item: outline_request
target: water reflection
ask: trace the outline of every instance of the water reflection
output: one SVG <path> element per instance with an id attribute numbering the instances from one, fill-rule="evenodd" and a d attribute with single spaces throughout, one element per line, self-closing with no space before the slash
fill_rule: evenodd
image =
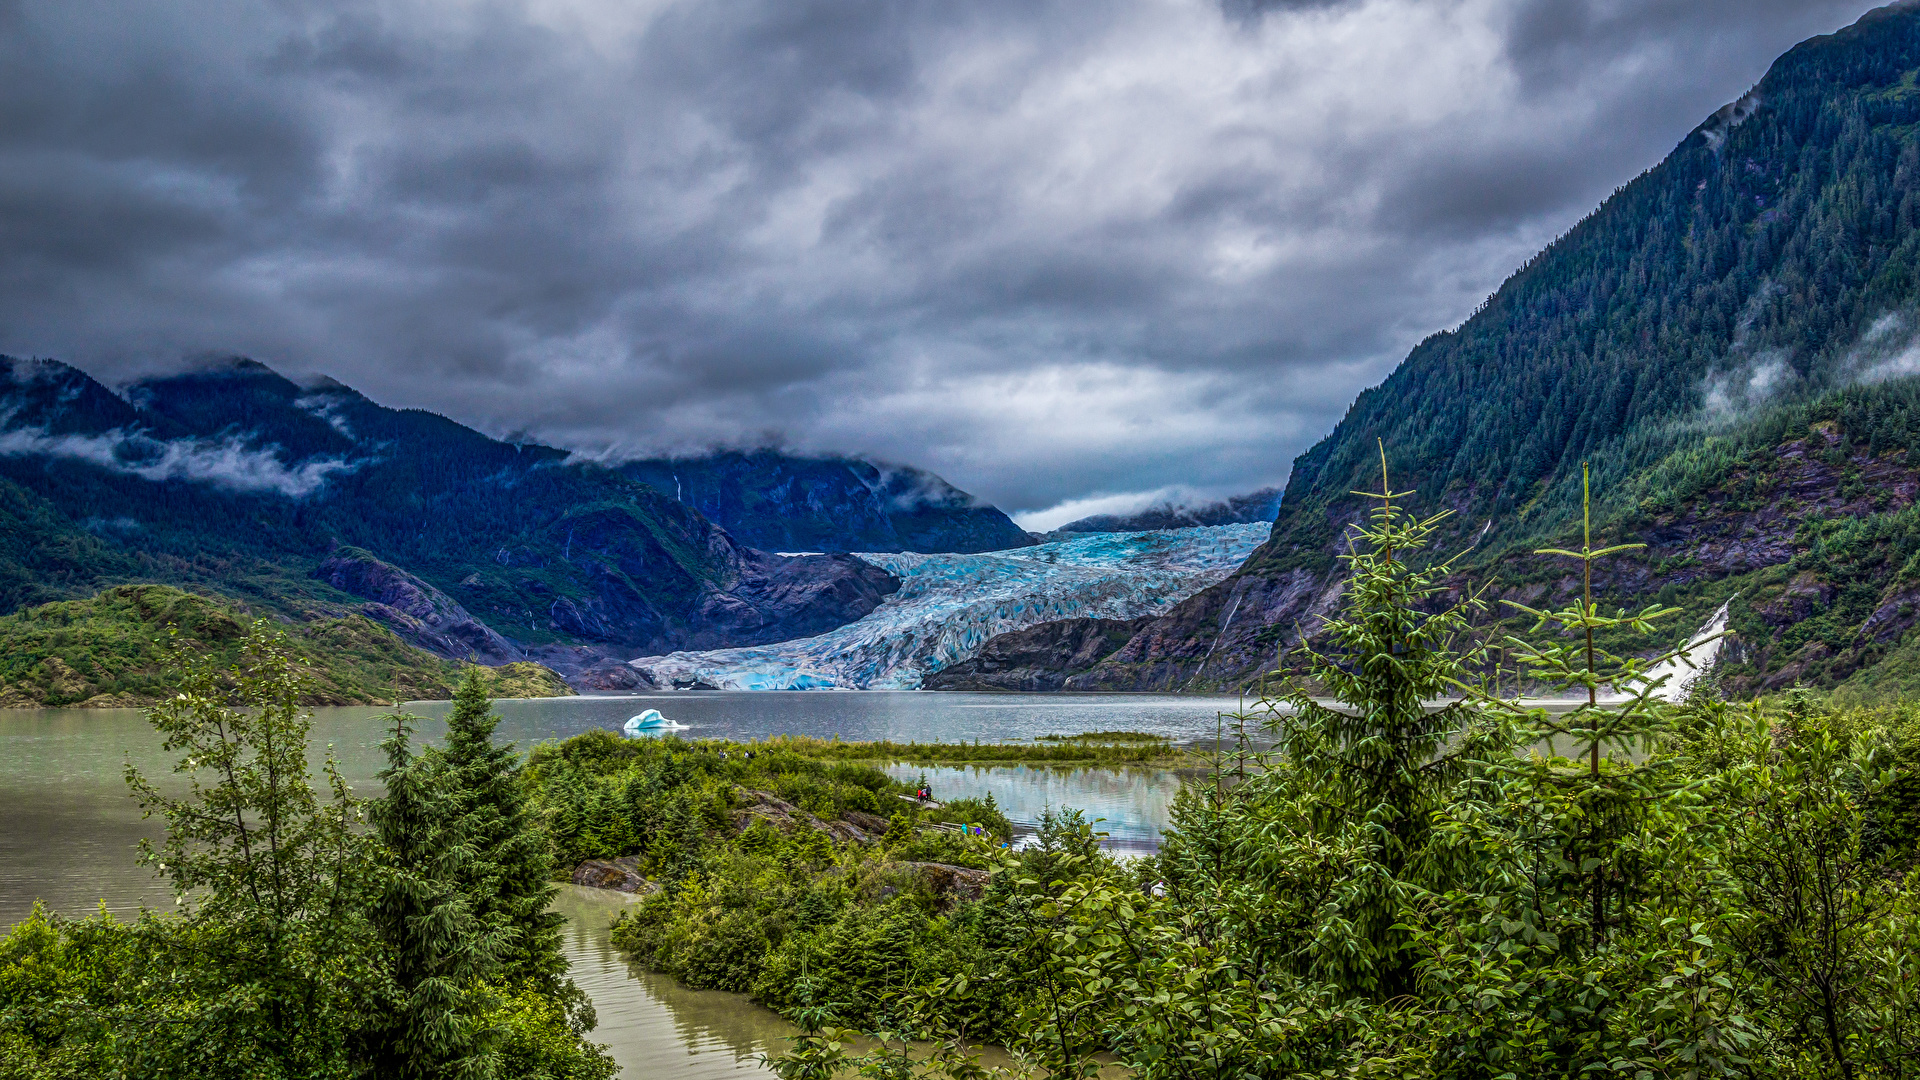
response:
<path id="1" fill-rule="evenodd" d="M 554 907 L 569 919 L 566 947 L 573 979 L 594 1001 L 599 1023 L 592 1038 L 606 1045 L 627 1078 L 666 1076 L 700 1078 L 766 1073 L 757 1056 L 785 1049 L 783 1039 L 797 1030 L 782 1018 L 736 994 L 690 990 L 669 977 L 650 972 L 624 959 L 609 941 L 607 931 L 619 911 L 631 901 L 625 894 L 565 885 Z"/>
<path id="2" fill-rule="evenodd" d="M 1087 768 L 1065 769 L 1029 766 L 925 767 L 896 763 L 882 768 L 895 779 L 909 784 L 925 776 L 937 800 L 993 797 L 997 806 L 1014 825 L 1017 838 L 1034 832 L 1044 809 L 1079 808 L 1094 825 L 1095 831 L 1108 833 L 1104 846 L 1120 853 L 1147 853 L 1158 850 L 1161 832 L 1168 826 L 1172 802 L 1182 780 L 1173 770 L 1138 768 Z"/>

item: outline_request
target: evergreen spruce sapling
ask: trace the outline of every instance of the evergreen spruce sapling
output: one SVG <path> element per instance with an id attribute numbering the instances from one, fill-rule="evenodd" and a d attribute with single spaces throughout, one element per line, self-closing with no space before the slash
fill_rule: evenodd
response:
<path id="1" fill-rule="evenodd" d="M 1690 997 L 1694 983 L 1718 977 L 1725 961 L 1711 937 L 1689 928 L 1708 916 L 1701 904 L 1717 874 L 1711 840 L 1699 817 L 1700 791 L 1667 762 L 1642 763 L 1608 751 L 1647 750 L 1671 724 L 1657 665 L 1675 658 L 1675 651 L 1648 659 L 1617 655 L 1595 640 L 1600 634 L 1647 633 L 1676 610 L 1655 606 L 1634 614 L 1601 615 L 1591 587 L 1596 562 L 1641 545 L 1593 547 L 1589 516 L 1580 550 L 1546 549 L 1539 553 L 1578 559 L 1583 570 L 1581 596 L 1564 609 L 1544 611 L 1506 602 L 1535 618 L 1534 632 L 1555 631 L 1545 643 L 1509 636 L 1506 651 L 1536 684 L 1578 692 L 1583 701 L 1562 715 L 1466 687 L 1485 712 L 1503 714 L 1520 736 L 1516 746 L 1547 746 L 1549 753 L 1493 755 L 1436 818 L 1435 845 L 1475 868 L 1435 903 L 1413 932 L 1422 953 L 1420 991 L 1432 1008 L 1415 1037 L 1435 1059 L 1478 1061 L 1515 1075 L 1572 1076 L 1597 1068 L 1734 1068 L 1743 1021 L 1714 983 Z M 1550 756 L 1554 743 L 1571 741 L 1575 758 Z"/>
<path id="2" fill-rule="evenodd" d="M 1584 877 L 1587 902 L 1586 939 L 1591 947 L 1603 942 L 1611 927 L 1628 917 L 1636 836 L 1642 819 L 1680 794 L 1667 780 L 1664 767 L 1604 756 L 1608 750 L 1646 749 L 1669 725 L 1670 708 L 1662 695 L 1670 675 L 1651 675 L 1660 664 L 1687 657 L 1679 648 L 1649 659 L 1619 655 L 1596 645 L 1595 632 L 1651 635 L 1657 623 L 1678 613 L 1678 609 L 1654 604 L 1637 613 L 1601 614 L 1593 595 L 1593 569 L 1601 559 L 1646 546 L 1635 542 L 1593 549 L 1590 484 L 1583 464 L 1583 547 L 1578 551 L 1550 548 L 1534 552 L 1578 560 L 1583 575 L 1580 602 L 1557 610 L 1537 610 L 1509 600 L 1503 603 L 1536 618 L 1532 634 L 1551 629 L 1557 640 L 1541 642 L 1510 638 L 1513 656 L 1532 678 L 1553 688 L 1580 692 L 1587 700 L 1562 716 L 1538 708 L 1526 712 L 1533 740 L 1550 744 L 1563 738 L 1583 747 L 1584 771 L 1574 774 L 1541 758 L 1523 767 L 1528 805 L 1549 808 L 1563 818 L 1548 831 L 1563 840 L 1559 875 Z M 1611 698 L 1601 701 L 1601 688 L 1611 690 Z"/>
<path id="3" fill-rule="evenodd" d="M 1382 446 L 1380 492 L 1356 492 L 1377 504 L 1341 559 L 1350 571 L 1340 611 L 1321 624 L 1326 652 L 1304 646 L 1307 680 L 1279 698 L 1291 711 L 1276 718 L 1284 768 L 1304 785 L 1295 804 L 1307 833 L 1345 844 L 1353 864 L 1331 899 L 1345 918 L 1336 939 L 1315 950 L 1314 974 L 1344 988 L 1390 999 L 1413 990 L 1414 958 L 1405 952 L 1404 908 L 1446 875 L 1428 844 L 1432 816 L 1464 768 L 1511 743 L 1511 733 L 1487 720 L 1470 698 L 1435 705 L 1458 694 L 1484 661 L 1484 649 L 1471 638 L 1470 614 L 1482 605 L 1475 594 L 1446 598 L 1453 560 L 1414 563 L 1450 510 L 1420 520 L 1393 502 L 1411 493 L 1392 491 Z M 1322 695 L 1336 699 L 1338 706 L 1322 705 Z"/>
<path id="4" fill-rule="evenodd" d="M 413 716 L 393 714 L 390 737 L 382 744 L 389 764 L 379 775 L 388 792 L 370 813 L 381 852 L 381 888 L 372 909 L 373 921 L 389 953 L 394 997 L 390 1021 L 374 1032 L 372 1053 L 375 1075 L 396 1080 L 491 1077 L 494 1073 L 493 1048 L 501 1035 L 482 1019 L 496 1004 L 486 980 L 499 974 L 512 934 L 503 915 L 477 913 L 470 894 L 479 857 L 456 791 L 428 759 L 414 754 L 411 742 Z"/>
<path id="5" fill-rule="evenodd" d="M 504 977 L 529 980 L 551 998 L 585 1001 L 565 978 L 566 963 L 561 946 L 562 917 L 549 910 L 554 897 L 552 853 L 548 840 L 519 783 L 520 760 L 513 747 L 497 744 L 493 738 L 499 719 L 493 712 L 485 675 L 478 667 L 469 667 L 460 682 L 449 717 L 443 760 L 461 807 L 463 826 L 475 850 L 475 872 L 468 891 L 476 916 L 483 920 L 502 919 L 515 936 L 502 958 Z"/>

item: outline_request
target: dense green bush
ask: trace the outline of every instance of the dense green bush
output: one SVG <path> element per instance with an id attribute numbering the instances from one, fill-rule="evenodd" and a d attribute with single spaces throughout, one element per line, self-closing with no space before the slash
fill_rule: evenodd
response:
<path id="1" fill-rule="evenodd" d="M 545 808 L 554 842 L 566 858 L 633 855 L 659 888 L 623 915 L 611 932 L 614 943 L 634 959 L 696 988 L 743 992 L 774 1008 L 797 1014 L 817 992 L 843 1018 L 871 1026 L 896 1027 L 911 1022 L 903 1006 L 927 982 L 960 975 L 1005 990 L 956 1001 L 937 1012 L 945 1022 L 988 1033 L 1015 1011 L 1007 995 L 1021 995 L 1029 935 L 1009 933 L 1009 926 L 1030 924 L 1033 900 L 1009 884 L 1027 872 L 1052 879 L 1075 858 L 1083 869 L 1110 866 L 1079 816 L 1048 814 L 1034 846 L 1015 853 L 1005 847 L 1013 828 L 991 799 L 950 801 L 937 811 L 892 798 L 907 789 L 868 765 L 808 760 L 785 749 L 664 740 L 628 741 L 591 733 L 536 750 L 527 776 L 536 801 Z M 897 808 L 871 843 L 836 843 L 824 829 L 843 813 L 868 814 L 883 801 Z M 997 872 L 982 897 L 968 898 L 929 874 L 926 864 Z M 776 822 L 744 810 L 764 807 L 754 792 L 768 792 L 818 819 Z M 984 837 L 935 825 L 983 825 Z"/>

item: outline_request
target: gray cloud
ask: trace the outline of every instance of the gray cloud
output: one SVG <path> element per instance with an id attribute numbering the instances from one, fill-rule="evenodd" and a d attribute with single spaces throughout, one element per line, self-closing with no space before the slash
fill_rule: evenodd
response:
<path id="1" fill-rule="evenodd" d="M 1514 266 L 1757 80 L 1775 54 L 1866 11 L 1863 0 L 1116 0 L 1112 3 L 896 0 L 398 0 L 0 0 L 0 352 L 59 356 L 111 378 L 207 351 L 247 353 L 290 372 L 325 371 L 379 399 L 604 455 L 765 440 L 915 463 L 1016 512 L 1172 489 L 1214 496 L 1268 485 L 1416 340 L 1463 317 Z"/>
<path id="2" fill-rule="evenodd" d="M 336 458 L 313 459 L 293 465 L 283 463 L 275 449 L 250 447 L 241 438 L 156 440 L 140 433 L 116 430 L 94 435 L 70 434 L 54 435 L 45 430 L 16 428 L 0 431 L 0 455 L 28 454 L 70 458 L 153 481 L 184 480 L 246 493 L 273 493 L 298 500 L 317 491 L 331 474 L 351 471 L 358 466 Z"/>

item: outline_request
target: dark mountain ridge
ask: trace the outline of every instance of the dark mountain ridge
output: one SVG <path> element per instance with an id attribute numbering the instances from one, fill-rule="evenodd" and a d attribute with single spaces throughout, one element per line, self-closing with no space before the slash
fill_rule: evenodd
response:
<path id="1" fill-rule="evenodd" d="M 693 457 L 626 461 L 614 468 L 696 509 L 745 544 L 767 551 L 974 553 L 1028 546 L 1035 542 L 1002 512 L 925 470 L 853 458 L 796 456 L 769 449 L 747 451 L 721 451 Z"/>
<path id="2" fill-rule="evenodd" d="M 1672 153 L 1521 268 L 1463 325 L 1423 341 L 1382 384 L 1361 394 L 1333 433 L 1295 460 L 1271 538 L 1236 575 L 1184 603 L 1097 665 L 1068 679 L 1070 689 L 1242 687 L 1273 666 L 1278 649 L 1312 629 L 1339 596 L 1341 536 L 1366 509 L 1353 490 L 1378 488 L 1382 444 L 1397 487 L 1418 511 L 1454 510 L 1440 547 L 1463 550 L 1462 576 L 1496 583 L 1492 598 L 1563 600 L 1575 584 L 1565 564 L 1529 554 L 1537 546 L 1563 546 L 1578 518 L 1582 463 L 1591 463 L 1605 538 L 1646 540 L 1647 552 L 1620 558 L 1605 577 L 1609 603 L 1663 600 L 1685 607 L 1690 630 L 1726 601 L 1739 635 L 1724 672 L 1737 687 L 1889 684 L 1897 670 L 1920 674 L 1905 628 L 1912 620 L 1915 465 L 1907 459 L 1920 427 L 1920 395 L 1912 382 L 1920 295 L 1920 8 L 1906 2 L 1872 12 L 1844 31 L 1804 42 L 1778 60 L 1754 90 L 1698 126 Z"/>
<path id="3" fill-rule="evenodd" d="M 483 629 L 516 648 L 590 646 L 627 654 L 772 642 L 836 626 L 866 614 L 898 581 L 876 568 L 840 557 L 783 558 L 744 546 L 691 508 L 610 469 L 574 460 L 557 448 L 502 443 L 430 412 L 384 408 L 336 382 L 298 385 L 254 361 L 233 360 L 111 391 L 75 368 L 52 361 L 0 360 L 0 605 L 0 610 L 82 596 L 124 581 L 157 581 L 225 592 L 287 614 L 331 613 L 358 599 L 385 601 L 338 586 L 364 577 L 319 574 L 322 563 L 344 548 L 402 569 L 476 622 L 463 647 L 472 653 L 500 651 Z M 447 635 L 414 635 L 416 644 L 447 651 Z"/>

